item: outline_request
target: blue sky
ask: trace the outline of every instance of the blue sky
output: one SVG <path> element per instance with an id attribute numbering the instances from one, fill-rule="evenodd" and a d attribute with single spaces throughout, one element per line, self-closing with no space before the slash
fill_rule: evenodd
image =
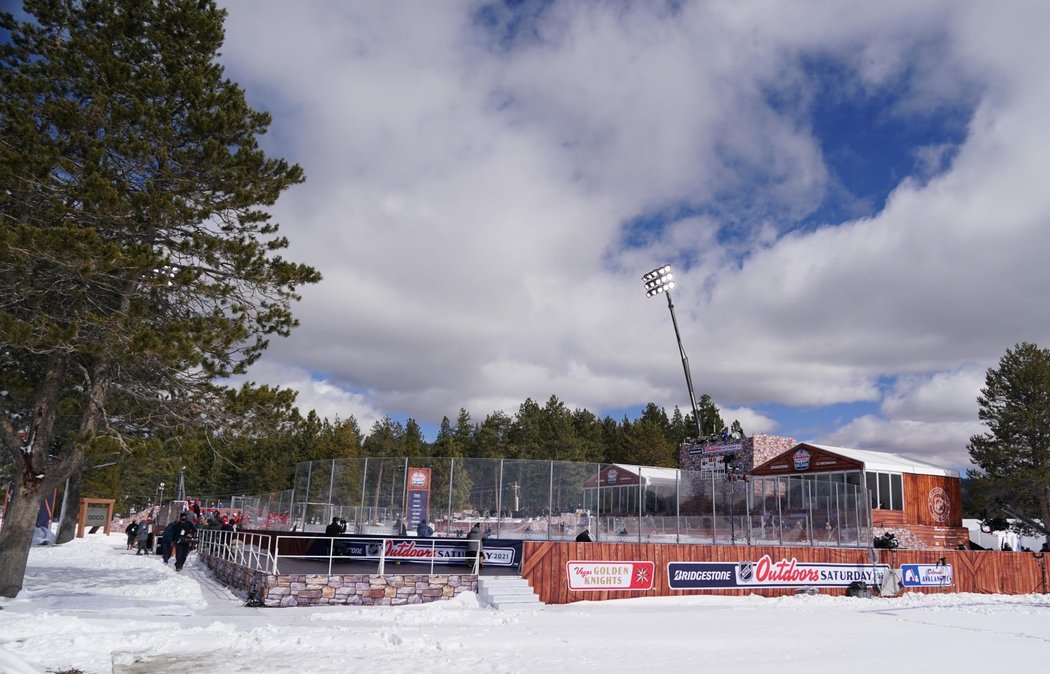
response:
<path id="1" fill-rule="evenodd" d="M 987 368 L 1018 341 L 1047 342 L 1050 321 L 1038 310 L 1050 285 L 1042 251 L 1048 249 L 1050 201 L 1040 179 L 1050 167 L 1045 39 L 1050 10 L 1040 2 L 804 3 L 764 2 L 322 2 L 292 5 L 274 0 L 230 1 L 223 64 L 256 106 L 274 114 L 266 147 L 304 166 L 308 182 L 284 195 L 275 209 L 296 258 L 320 268 L 325 278 L 296 308 L 303 325 L 288 339 L 275 343 L 252 373 L 253 380 L 298 388 L 300 405 L 329 417 L 353 415 L 365 429 L 382 416 L 417 419 L 431 439 L 441 419 L 465 407 L 477 422 L 498 409 L 512 415 L 527 397 L 543 403 L 551 396 L 602 415 L 635 417 L 646 403 L 687 410 L 689 401 L 666 302 L 645 299 L 640 275 L 661 264 L 673 264 L 678 284 L 672 298 L 697 393 L 711 395 L 727 421 L 739 418 L 747 431 L 790 435 L 805 441 L 898 452 L 956 468 L 967 468 L 966 441 L 980 431 L 975 402 Z"/>
<path id="2" fill-rule="evenodd" d="M 330 418 L 354 416 L 365 430 L 385 416 L 417 419 L 431 439 L 441 419 L 465 407 L 477 422 L 496 409 L 512 414 L 527 397 L 543 403 L 551 396 L 602 415 L 635 416 L 646 403 L 688 409 L 689 401 L 666 302 L 645 299 L 640 275 L 666 262 L 676 269 L 675 309 L 698 397 L 704 393 L 748 431 L 791 435 L 800 440 L 901 453 L 959 469 L 967 467 L 966 441 L 980 431 L 975 403 L 986 369 L 1018 341 L 1049 344 L 1050 321 L 1041 310 L 1050 282 L 1043 251 L 1050 249 L 1050 217 L 1047 49 L 1042 27 L 1050 24 L 1050 4 L 1032 1 L 828 2 L 310 2 L 230 0 L 222 63 L 256 106 L 273 114 L 267 150 L 304 166 L 307 182 L 288 191 L 273 209 L 295 259 L 316 266 L 324 276 L 295 309 L 302 325 L 290 338 L 273 342 L 250 379 L 298 389 L 300 406 Z"/>

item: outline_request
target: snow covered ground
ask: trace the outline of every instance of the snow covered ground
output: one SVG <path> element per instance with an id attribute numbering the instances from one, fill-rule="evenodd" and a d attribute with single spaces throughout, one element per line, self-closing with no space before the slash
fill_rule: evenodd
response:
<path id="1" fill-rule="evenodd" d="M 0 599 L 0 673 L 13 674 L 67 671 L 166 674 L 405 672 L 462 674 L 476 672 L 675 672 L 720 671 L 801 674 L 856 672 L 985 672 L 1016 668 L 1043 672 L 1050 655 L 1050 595 L 1002 596 L 968 594 L 906 595 L 898 599 L 798 596 L 778 598 L 690 596 L 579 603 L 520 612 L 498 612 L 479 606 L 473 593 L 448 602 L 402 607 L 249 608 L 243 598 L 217 584 L 194 554 L 180 575 L 155 556 L 137 556 L 125 549 L 125 536 L 95 534 L 61 546 L 33 547 L 24 588 L 18 599 Z"/>

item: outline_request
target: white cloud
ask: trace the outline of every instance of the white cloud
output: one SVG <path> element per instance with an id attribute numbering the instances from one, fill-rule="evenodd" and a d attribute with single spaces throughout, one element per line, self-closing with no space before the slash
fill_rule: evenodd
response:
<path id="1" fill-rule="evenodd" d="M 353 393 L 331 384 L 324 377 L 293 366 L 277 366 L 270 364 L 264 364 L 255 368 L 250 379 L 236 378 L 231 380 L 231 385 L 238 386 L 245 381 L 259 382 L 297 391 L 296 404 L 304 416 L 311 410 L 315 410 L 319 417 L 331 420 L 354 418 L 363 432 L 367 433 L 374 422 L 383 418 L 385 413 L 373 407 L 366 394 Z"/>
<path id="2" fill-rule="evenodd" d="M 262 362 L 305 388 L 299 403 L 361 410 L 361 415 L 406 414 L 431 424 L 465 406 L 476 417 L 550 395 L 597 413 L 652 402 L 668 408 L 689 406 L 667 308 L 642 296 L 639 275 L 665 260 L 677 265 L 676 314 L 696 386 L 731 408 L 757 409 L 766 403 L 808 407 L 860 401 L 881 402 L 884 419 L 858 419 L 836 435 L 868 448 L 880 427 L 899 435 L 900 425 L 954 463 L 963 462 L 967 419 L 976 420 L 972 375 L 1018 341 L 1050 342 L 1050 321 L 1038 310 L 1050 282 L 1043 251 L 1050 249 L 1050 193 L 1041 185 L 1050 168 L 1045 42 L 1040 31 L 1050 17 L 1041 5 L 998 7 L 981 2 L 828 4 L 696 3 L 671 12 L 650 4 L 560 3 L 535 17 L 533 41 L 497 50 L 471 19 L 476 3 L 288 3 L 231 1 L 224 60 L 230 76 L 248 89 L 252 101 L 275 115 L 268 148 L 303 164 L 309 180 L 283 197 L 275 211 L 292 243 L 291 257 L 317 266 L 326 278 L 295 309 L 303 324 L 289 340 L 276 340 Z M 873 217 L 783 235 L 831 190 L 818 134 L 803 118 L 815 86 L 801 57 L 829 58 L 854 70 L 851 96 L 904 82 L 894 114 L 906 116 L 975 105 L 967 137 L 955 155 L 938 145 L 915 149 L 926 160 Z M 624 245 L 624 224 L 635 218 L 687 205 L 698 212 Z M 765 95 L 773 86 L 798 98 L 772 106 Z M 902 383 L 883 400 L 880 384 L 886 377 Z M 323 371 L 324 392 L 305 377 Z M 749 431 L 777 421 L 756 417 Z"/>
<path id="3" fill-rule="evenodd" d="M 986 430 L 976 421 L 954 421 L 930 422 L 919 420 L 893 420 L 869 415 L 855 418 L 836 431 L 816 441 L 837 446 L 862 448 L 868 450 L 892 452 L 963 472 L 971 466 L 966 449 L 966 445 L 970 437 Z"/>

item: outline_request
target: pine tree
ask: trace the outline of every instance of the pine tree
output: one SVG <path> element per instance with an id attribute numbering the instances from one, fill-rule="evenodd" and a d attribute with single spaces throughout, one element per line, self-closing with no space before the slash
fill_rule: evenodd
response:
<path id="1" fill-rule="evenodd" d="M 265 211 L 285 189 L 304 180 L 300 167 L 267 156 L 257 145 L 271 118 L 249 107 L 243 91 L 226 78 L 216 61 L 222 42 L 225 13 L 209 0 L 24 0 L 23 9 L 33 20 L 19 24 L 10 14 L 0 14 L 0 28 L 11 36 L 0 48 L 0 291 L 1 379 L 25 378 L 25 383 L 0 399 L 0 442 L 18 468 L 14 501 L 0 534 L 0 596 L 15 596 L 20 591 L 37 511 L 44 495 L 85 467 L 88 449 L 96 436 L 137 437 L 184 428 L 222 412 L 222 393 L 210 382 L 243 371 L 261 355 L 272 335 L 286 336 L 296 324 L 290 309 L 300 286 L 320 280 L 316 270 L 280 258 L 287 243 Z"/>
<path id="2" fill-rule="evenodd" d="M 1032 518 L 1040 517 L 1044 523 L 1050 523 L 1050 350 L 1040 348 L 1033 343 L 1022 343 L 1006 351 L 998 367 L 987 370 L 985 384 L 978 399 L 979 418 L 989 428 L 987 433 L 971 436 L 968 448 L 970 456 L 983 473 L 975 474 L 980 490 L 1007 502 L 1014 509 Z"/>

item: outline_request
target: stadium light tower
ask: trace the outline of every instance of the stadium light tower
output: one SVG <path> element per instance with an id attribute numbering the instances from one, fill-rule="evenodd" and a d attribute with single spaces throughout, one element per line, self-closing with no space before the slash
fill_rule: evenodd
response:
<path id="1" fill-rule="evenodd" d="M 687 356 L 682 343 L 670 292 L 675 286 L 670 265 L 663 265 L 643 275 L 642 279 L 644 283 L 647 297 L 653 297 L 662 293 L 666 295 L 668 307 L 670 312 L 677 342 L 680 353 L 696 427 L 696 438 L 698 442 L 702 437 L 701 426 Z"/>

